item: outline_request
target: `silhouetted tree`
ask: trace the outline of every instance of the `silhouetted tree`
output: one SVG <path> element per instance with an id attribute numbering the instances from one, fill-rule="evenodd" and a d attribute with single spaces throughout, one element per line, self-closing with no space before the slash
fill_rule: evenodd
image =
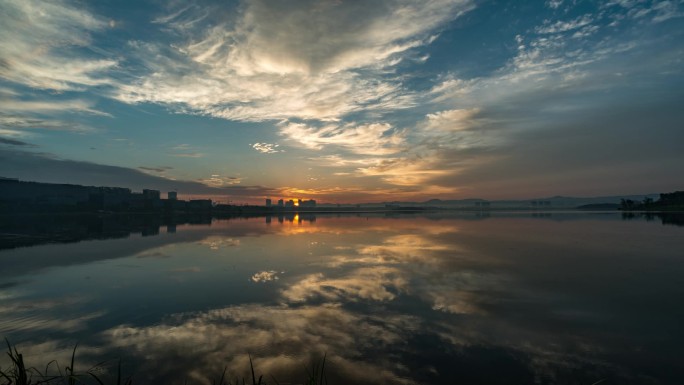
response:
<path id="1" fill-rule="evenodd" d="M 629 199 L 623 199 L 625 198 L 621 199 L 621 203 L 620 206 L 622 210 L 631 210 L 635 208 L 635 203 L 633 200 Z"/>

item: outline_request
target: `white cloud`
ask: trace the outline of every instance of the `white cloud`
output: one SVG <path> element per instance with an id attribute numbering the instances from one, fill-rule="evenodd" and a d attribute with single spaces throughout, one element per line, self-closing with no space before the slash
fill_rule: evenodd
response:
<path id="1" fill-rule="evenodd" d="M 614 0 L 606 3 L 605 7 L 619 6 L 627 11 L 626 13 L 617 13 L 612 17 L 619 20 L 626 17 L 632 19 L 640 19 L 651 15 L 651 22 L 655 23 L 659 23 L 670 19 L 684 16 L 684 12 L 682 9 L 682 2 L 668 0 L 662 1 L 655 1 L 648 2 L 633 0 Z"/>
<path id="2" fill-rule="evenodd" d="M 24 131 L 6 129 L 2 128 L 0 128 L 0 135 L 7 137 L 18 138 L 24 138 L 32 136 L 32 134 Z M 1 119 L 0 121 L 0 125 L 5 126 Z"/>
<path id="3" fill-rule="evenodd" d="M 548 92 L 580 83 L 586 85 L 584 72 L 591 71 L 591 65 L 608 59 L 620 53 L 634 48 L 635 42 L 615 41 L 609 37 L 592 42 L 591 37 L 604 27 L 589 14 L 569 20 L 546 21 L 527 36 L 517 35 L 514 40 L 517 45 L 517 54 L 498 70 L 489 76 L 469 79 L 461 79 L 453 75 L 444 76 L 431 90 L 434 102 L 454 102 L 462 109 L 482 108 L 485 106 L 499 104 L 512 96 L 539 91 Z M 606 84 L 605 81 L 596 84 Z"/>
<path id="4" fill-rule="evenodd" d="M 546 34 L 553 34 L 575 30 L 588 25 L 593 22 L 593 18 L 589 15 L 585 15 L 569 21 L 565 21 L 559 20 L 554 23 L 546 22 L 543 26 L 536 28 L 537 33 Z"/>
<path id="5" fill-rule="evenodd" d="M 272 270 L 270 271 L 261 271 L 254 274 L 251 278 L 252 281 L 258 283 L 262 283 L 277 280 L 279 279 L 277 271 Z"/>
<path id="6" fill-rule="evenodd" d="M 19 130 L 32 129 L 37 129 L 61 131 L 67 131 L 83 133 L 96 131 L 95 129 L 77 122 L 68 121 L 57 119 L 48 119 L 37 117 L 32 117 L 30 113 L 23 115 L 4 115 L 0 112 L 0 126 L 10 128 L 10 131 L 18 132 Z"/>
<path id="7" fill-rule="evenodd" d="M 329 146 L 337 146 L 355 154 L 374 155 L 387 155 L 396 153 L 400 151 L 404 142 L 403 133 L 397 131 L 387 123 L 374 123 L 362 125 L 351 123 L 341 125 L 331 124 L 320 127 L 310 126 L 304 123 L 282 122 L 279 126 L 281 134 L 290 140 L 295 141 L 307 148 L 317 150 Z"/>
<path id="8" fill-rule="evenodd" d="M 197 151 L 197 149 L 192 146 L 188 144 L 178 144 L 180 145 L 173 146 L 169 148 L 170 152 L 169 155 L 174 157 L 189 158 L 201 158 L 205 156 L 205 154 L 201 152 Z"/>
<path id="9" fill-rule="evenodd" d="M 84 54 L 82 48 L 91 44 L 90 33 L 108 28 L 108 22 L 91 14 L 81 6 L 73 6 L 58 0 L 49 2 L 34 0 L 3 0 L 0 16 L 0 33 L 3 37 L 0 41 L 0 78 L 35 88 L 62 91 L 81 90 L 88 87 L 111 84 L 114 82 L 104 74 L 118 65 L 116 60 Z"/>
<path id="10" fill-rule="evenodd" d="M 198 181 L 206 185 L 213 187 L 219 187 L 239 184 L 242 182 L 241 178 L 232 176 L 224 176 L 217 174 L 212 174 L 209 178 L 199 179 Z"/>
<path id="11" fill-rule="evenodd" d="M 252 148 L 259 152 L 269 154 L 281 152 L 283 152 L 284 151 L 278 149 L 279 145 L 277 144 L 265 143 L 256 142 L 258 143 L 251 144 Z"/>
<path id="12" fill-rule="evenodd" d="M 432 130 L 449 132 L 450 131 L 459 131 L 471 128 L 475 123 L 475 117 L 481 110 L 477 108 L 471 108 L 469 109 L 461 109 L 447 110 L 426 115 L 427 121 L 424 127 L 426 130 L 433 131 Z"/>
<path id="13" fill-rule="evenodd" d="M 93 108 L 93 103 L 85 100 L 62 100 L 58 101 L 36 100 L 31 101 L 11 99 L 5 99 L 3 102 L 3 113 L 31 113 L 35 114 L 56 113 L 65 112 L 63 111 L 86 113 L 94 115 L 106 116 L 111 117 L 109 113 L 100 111 Z"/>
<path id="14" fill-rule="evenodd" d="M 429 43 L 440 26 L 474 7 L 470 0 L 396 0 L 381 2 L 322 2 L 307 0 L 284 3 L 273 0 L 252 0 L 247 2 L 235 19 L 227 20 L 213 18 L 212 22 L 175 24 L 182 20 L 196 20 L 199 10 L 193 8 L 173 11 L 171 15 L 155 20 L 174 29 L 184 39 L 169 46 L 134 42 L 130 48 L 149 60 L 145 63 L 151 72 L 136 83 L 122 87 L 116 96 L 124 102 L 133 103 L 149 101 L 168 105 L 175 109 L 234 120 L 253 121 L 296 118 L 334 121 L 354 111 L 386 111 L 414 106 L 414 96 L 403 87 L 400 79 L 392 74 L 393 68 L 414 48 Z"/>
<path id="15" fill-rule="evenodd" d="M 317 165 L 331 167 L 351 167 L 375 165 L 392 158 L 376 157 L 365 157 L 342 156 L 338 154 L 331 155 L 325 155 L 309 158 L 308 159 L 312 161 Z"/>
<path id="16" fill-rule="evenodd" d="M 434 190 L 434 186 L 428 186 L 427 183 L 432 179 L 437 177 L 455 173 L 458 170 L 452 169 L 447 169 L 438 164 L 438 158 L 431 154 L 431 156 L 418 156 L 403 158 L 386 160 L 377 165 L 358 168 L 358 172 L 363 175 L 370 176 L 379 176 L 387 183 L 400 186 L 419 186 L 426 189 L 433 187 L 433 193 L 443 193 L 456 192 L 453 188 L 438 191 Z"/>
<path id="17" fill-rule="evenodd" d="M 203 153 L 193 152 L 189 152 L 185 153 L 175 153 L 169 154 L 174 157 L 189 158 L 201 158 L 205 156 Z"/>
<path id="18" fill-rule="evenodd" d="M 564 0 L 549 0 L 546 2 L 546 6 L 553 9 L 557 9 L 562 5 L 563 1 Z"/>

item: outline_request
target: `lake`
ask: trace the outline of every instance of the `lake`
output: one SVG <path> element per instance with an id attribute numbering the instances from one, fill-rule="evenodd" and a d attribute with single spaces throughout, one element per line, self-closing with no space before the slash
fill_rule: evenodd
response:
<path id="1" fill-rule="evenodd" d="M 684 226 L 667 216 L 624 216 L 619 213 L 472 213 L 320 215 L 220 219 L 202 218 L 164 219 L 149 217 L 42 217 L 0 218 L 0 335 L 19 347 L 29 364 L 42 368 L 54 358 L 64 367 L 77 343 L 77 369 L 86 370 L 104 360 L 100 373 L 111 375 L 120 359 L 123 372 L 138 384 L 212 384 L 226 368 L 231 378 L 248 376 L 250 355 L 256 372 L 270 383 L 302 383 L 313 366 L 325 362 L 325 374 L 330 384 L 597 384 L 680 384 L 684 382 Z"/>

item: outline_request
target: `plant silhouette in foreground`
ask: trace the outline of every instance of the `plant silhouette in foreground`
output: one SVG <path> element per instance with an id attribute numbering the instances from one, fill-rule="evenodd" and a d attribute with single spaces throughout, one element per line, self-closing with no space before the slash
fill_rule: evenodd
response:
<path id="1" fill-rule="evenodd" d="M 58 385 L 64 384 L 69 385 L 84 384 L 89 382 L 101 385 L 105 385 L 105 383 L 97 373 L 103 371 L 106 362 L 101 362 L 84 372 L 78 374 L 75 370 L 75 360 L 78 343 L 74 348 L 72 352 L 69 366 L 64 367 L 63 371 L 56 360 L 50 361 L 42 372 L 34 367 L 26 367 L 23 354 L 19 353 L 15 345 L 14 348 L 6 338 L 6 342 L 8 349 L 7 354 L 10 359 L 11 366 L 8 370 L 0 368 L 0 379 L 5 381 L 2 385 L 37 385 L 41 384 Z M 131 385 L 133 381 L 129 378 L 122 381 L 121 370 L 121 363 L 119 360 L 117 368 L 117 375 L 116 380 L 111 384 L 122 385 Z"/>
<path id="2" fill-rule="evenodd" d="M 102 374 L 107 372 L 108 362 L 101 362 L 83 372 L 75 371 L 76 352 L 78 345 L 74 346 L 69 365 L 62 370 L 56 360 L 50 361 L 42 372 L 34 367 L 26 367 L 23 354 L 6 339 L 8 349 L 7 354 L 10 359 L 10 367 L 6 369 L 0 367 L 0 385 L 69 385 L 86 384 L 109 385 L 133 385 L 132 377 L 122 378 L 121 361 L 118 361 L 115 378 L 107 378 Z M 313 363 L 311 368 L 306 368 L 306 378 L 302 385 L 327 385 L 328 383 L 325 373 L 326 354 L 320 363 Z M 244 378 L 235 378 L 234 382 L 227 378 L 227 366 L 218 380 L 214 379 L 212 385 L 246 385 L 250 383 Z M 251 378 L 251 385 L 268 385 L 261 374 L 257 379 L 251 355 L 249 355 Z M 270 377 L 275 385 L 280 385 L 274 377 Z"/>

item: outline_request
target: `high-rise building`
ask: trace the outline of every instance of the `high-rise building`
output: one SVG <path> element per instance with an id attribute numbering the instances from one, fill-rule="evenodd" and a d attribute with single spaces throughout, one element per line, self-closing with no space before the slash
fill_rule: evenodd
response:
<path id="1" fill-rule="evenodd" d="M 143 197 L 146 199 L 155 200 L 159 200 L 161 195 L 159 190 L 143 189 Z"/>
<path id="2" fill-rule="evenodd" d="M 168 200 L 177 200 L 177 192 L 173 191 L 169 191 L 171 192 L 168 192 Z"/>
<path id="3" fill-rule="evenodd" d="M 278 207 L 282 208 L 284 206 L 284 202 L 283 199 L 279 199 L 277 202 Z"/>
<path id="4" fill-rule="evenodd" d="M 316 206 L 316 201 L 312 199 L 310 200 L 308 200 L 300 201 L 300 207 L 305 208 L 315 208 Z"/>
<path id="5" fill-rule="evenodd" d="M 270 198 L 266 198 L 265 201 L 265 206 L 267 207 L 271 207 L 272 205 L 272 200 Z"/>

